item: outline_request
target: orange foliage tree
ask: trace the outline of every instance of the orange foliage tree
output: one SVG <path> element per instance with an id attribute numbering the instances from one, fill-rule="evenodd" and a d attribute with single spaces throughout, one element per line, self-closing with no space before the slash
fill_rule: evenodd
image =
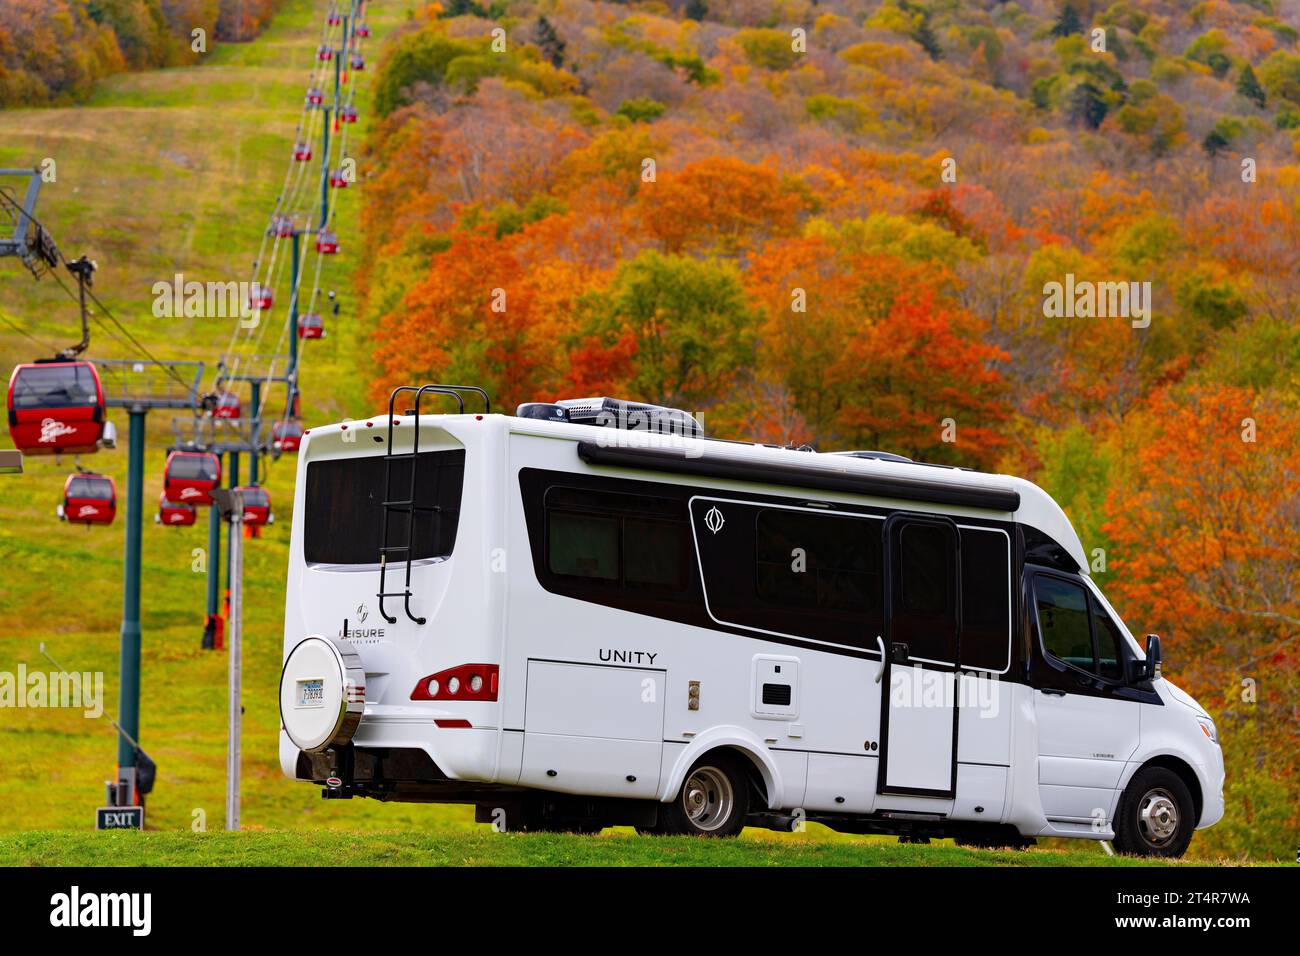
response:
<path id="1" fill-rule="evenodd" d="M 1279 396 L 1216 383 L 1162 390 L 1128 425 L 1131 473 L 1113 486 L 1105 507 L 1108 518 L 1102 529 L 1112 543 L 1109 565 L 1116 579 L 1107 588 L 1126 619 L 1138 627 L 1163 634 L 1166 659 L 1177 680 L 1218 717 L 1228 768 L 1229 813 L 1224 826 L 1207 835 L 1222 846 L 1251 846 L 1275 854 L 1274 835 L 1300 826 L 1295 756 L 1300 746 L 1300 566 L 1300 410 Z"/>

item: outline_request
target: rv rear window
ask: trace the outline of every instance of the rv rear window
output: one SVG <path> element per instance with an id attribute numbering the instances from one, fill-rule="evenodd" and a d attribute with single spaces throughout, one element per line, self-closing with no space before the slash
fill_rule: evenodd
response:
<path id="1" fill-rule="evenodd" d="M 385 489 L 385 459 L 382 455 L 349 457 L 309 462 L 307 467 L 304 509 L 304 556 L 309 564 L 340 565 L 374 565 L 379 563 L 385 517 L 384 496 L 391 493 L 390 501 L 406 501 L 410 491 L 412 459 L 395 459 L 390 462 L 389 488 Z M 463 449 L 419 453 L 414 500 L 417 508 L 410 556 L 416 560 L 450 556 L 455 542 L 462 494 L 465 454 Z M 408 545 L 409 513 L 395 508 L 388 511 L 388 547 L 396 548 Z M 406 551 L 390 552 L 390 562 L 406 558 Z"/>

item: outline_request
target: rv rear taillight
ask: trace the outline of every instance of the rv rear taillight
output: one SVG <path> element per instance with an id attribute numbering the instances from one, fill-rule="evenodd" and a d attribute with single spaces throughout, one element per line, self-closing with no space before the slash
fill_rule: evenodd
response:
<path id="1" fill-rule="evenodd" d="M 420 679 L 409 697 L 413 700 L 434 700 L 497 701 L 499 666 L 490 664 L 466 664 L 447 669 Z"/>

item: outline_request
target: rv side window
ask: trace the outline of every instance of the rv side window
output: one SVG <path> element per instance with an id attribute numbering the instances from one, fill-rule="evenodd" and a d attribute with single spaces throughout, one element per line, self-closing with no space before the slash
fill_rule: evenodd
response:
<path id="1" fill-rule="evenodd" d="M 340 565 L 378 565 L 385 517 L 385 458 L 381 455 L 347 457 L 309 462 L 306 472 L 304 507 L 304 557 L 309 564 Z M 462 492 L 465 456 L 464 449 L 420 452 L 416 474 L 415 499 L 416 511 L 411 556 L 414 560 L 450 556 L 455 543 Z M 394 500 L 404 500 L 410 491 L 412 459 L 391 460 L 390 490 Z M 387 515 L 389 547 L 407 546 L 409 514 L 395 509 Z M 394 552 L 389 561 L 406 558 L 405 552 Z"/>
<path id="2" fill-rule="evenodd" d="M 1121 679 L 1123 674 L 1123 658 L 1121 649 L 1124 644 L 1124 639 L 1116 624 L 1093 597 L 1090 601 L 1092 608 L 1093 630 L 1097 648 L 1097 673 L 1107 679 L 1117 681 Z"/>
<path id="3" fill-rule="evenodd" d="M 954 662 L 957 632 L 957 541 L 952 527 L 946 524 L 908 520 L 899 530 L 895 554 L 897 565 L 891 572 L 894 576 L 890 640 L 907 644 L 912 658 L 949 663 Z"/>
<path id="4" fill-rule="evenodd" d="M 874 649 L 876 636 L 883 631 L 883 566 L 882 519 L 702 498 L 692 502 L 692 513 L 709 611 L 715 620 L 725 624 L 849 646 Z"/>
<path id="5" fill-rule="evenodd" d="M 758 596 L 766 602 L 791 606 L 846 611 L 864 611 L 879 607 L 880 579 L 880 547 L 868 532 L 875 529 L 820 514 L 779 509 L 763 509 L 757 516 L 756 557 L 756 588 Z"/>
<path id="6" fill-rule="evenodd" d="M 1007 534 L 994 530 L 979 530 L 963 526 L 960 530 L 961 569 L 961 601 L 962 621 L 960 654 L 963 666 L 1001 673 L 1010 666 L 1010 542 Z"/>
<path id="7" fill-rule="evenodd" d="M 1040 632 L 1045 652 L 1068 664 L 1112 681 L 1123 680 L 1125 639 L 1117 624 L 1096 599 L 1087 593 L 1082 585 L 1039 574 L 1034 583 Z"/>
<path id="8" fill-rule="evenodd" d="M 669 499 L 553 486 L 546 494 L 546 558 L 548 572 L 561 578 L 578 579 L 591 586 L 642 590 L 681 591 L 687 587 L 689 555 L 685 524 L 680 515 L 681 505 Z"/>
<path id="9" fill-rule="evenodd" d="M 551 511 L 549 515 L 549 541 L 548 556 L 551 573 L 617 582 L 619 575 L 620 527 L 616 518 Z"/>
<path id="10" fill-rule="evenodd" d="M 1063 662 L 1084 670 L 1093 670 L 1093 650 L 1089 623 L 1088 598 L 1084 586 L 1044 575 L 1035 577 L 1035 594 L 1040 634 L 1044 651 Z"/>

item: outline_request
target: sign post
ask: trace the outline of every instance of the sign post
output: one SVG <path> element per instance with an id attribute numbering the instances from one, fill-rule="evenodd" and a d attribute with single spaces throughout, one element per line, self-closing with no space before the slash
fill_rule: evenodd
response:
<path id="1" fill-rule="evenodd" d="M 233 489 L 217 489 L 212 492 L 214 505 L 231 524 L 229 555 L 230 566 L 229 647 L 228 686 L 229 712 L 227 767 L 226 830 L 239 831 L 242 710 L 242 527 L 244 506 L 242 493 Z"/>

